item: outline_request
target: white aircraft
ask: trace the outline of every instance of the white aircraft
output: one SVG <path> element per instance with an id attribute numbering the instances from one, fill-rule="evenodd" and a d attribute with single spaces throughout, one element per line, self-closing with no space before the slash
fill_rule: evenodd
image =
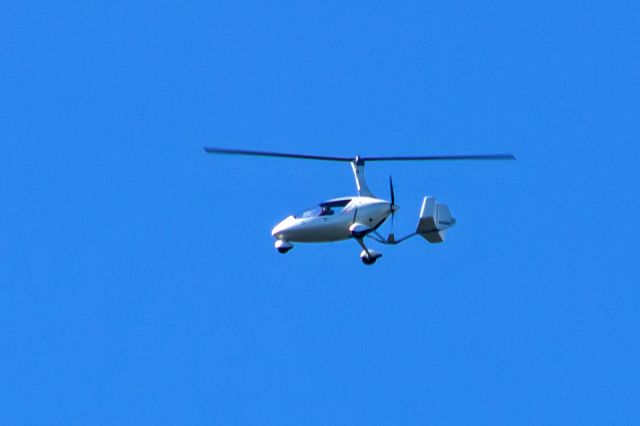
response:
<path id="1" fill-rule="evenodd" d="M 398 244 L 418 234 L 431 243 L 442 243 L 447 230 L 455 225 L 456 221 L 452 216 L 447 205 L 436 202 L 436 197 L 424 197 L 416 231 L 401 238 L 396 239 L 393 232 L 393 221 L 395 212 L 400 208 L 395 204 L 393 184 L 390 176 L 390 201 L 375 197 L 367 186 L 364 172 L 365 162 L 380 161 L 432 161 L 455 160 L 515 160 L 512 154 L 422 156 L 362 157 L 336 157 L 206 147 L 205 152 L 212 154 L 227 154 L 347 162 L 351 163 L 358 195 L 336 198 L 319 203 L 316 207 L 285 218 L 272 229 L 272 236 L 276 239 L 275 248 L 281 253 L 286 253 L 293 248 L 293 242 L 330 242 L 344 240 L 351 238 L 355 239 L 362 249 L 360 257 L 364 264 L 371 265 L 383 255 L 379 252 L 369 248 L 364 244 L 364 237 L 370 238 L 382 244 L 391 245 Z M 392 230 L 386 239 L 376 231 L 391 215 Z"/>

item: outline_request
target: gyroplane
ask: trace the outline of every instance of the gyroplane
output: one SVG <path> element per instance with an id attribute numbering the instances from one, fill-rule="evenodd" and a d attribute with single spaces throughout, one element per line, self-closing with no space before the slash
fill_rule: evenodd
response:
<path id="1" fill-rule="evenodd" d="M 396 239 L 393 230 L 394 214 L 400 208 L 395 203 L 393 180 L 389 178 L 390 199 L 386 200 L 375 196 L 368 187 L 365 178 L 365 164 L 371 162 L 394 161 L 445 161 L 476 160 L 514 160 L 515 156 L 510 154 L 452 155 L 418 156 L 348 157 L 325 156 L 274 152 L 205 147 L 205 152 L 211 154 L 239 155 L 325 161 L 343 162 L 350 163 L 355 179 L 357 195 L 334 198 L 319 203 L 312 208 L 288 216 L 273 227 L 271 233 L 275 240 L 275 247 L 279 253 L 285 254 L 295 247 L 292 243 L 311 243 L 330 242 L 353 239 L 361 246 L 360 258 L 365 265 L 373 265 L 383 254 L 366 246 L 364 241 L 366 237 L 385 245 L 396 245 L 412 237 L 419 235 L 430 243 L 443 243 L 446 231 L 455 225 L 456 221 L 446 204 L 440 203 L 432 196 L 424 196 L 415 232 Z M 386 238 L 379 233 L 378 229 L 391 216 L 391 231 Z"/>

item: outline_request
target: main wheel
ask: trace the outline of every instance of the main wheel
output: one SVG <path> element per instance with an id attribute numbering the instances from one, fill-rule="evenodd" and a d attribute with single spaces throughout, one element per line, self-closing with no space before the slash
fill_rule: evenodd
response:
<path id="1" fill-rule="evenodd" d="M 372 257 L 366 256 L 361 258 L 362 262 L 366 265 L 372 265 L 376 262 L 377 258 L 376 257 Z"/>

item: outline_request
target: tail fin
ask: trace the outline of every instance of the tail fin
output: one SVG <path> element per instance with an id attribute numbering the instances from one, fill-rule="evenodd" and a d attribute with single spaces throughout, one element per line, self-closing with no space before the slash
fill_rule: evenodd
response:
<path id="1" fill-rule="evenodd" d="M 444 235 L 446 230 L 454 226 L 457 221 L 452 216 L 447 205 L 437 203 L 435 197 L 424 197 L 419 220 L 416 232 L 431 243 L 440 243 L 444 241 Z"/>

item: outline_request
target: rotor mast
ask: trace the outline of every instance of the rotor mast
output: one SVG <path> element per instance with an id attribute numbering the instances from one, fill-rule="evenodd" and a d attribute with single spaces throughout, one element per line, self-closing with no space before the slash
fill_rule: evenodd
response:
<path id="1" fill-rule="evenodd" d="M 351 163 L 351 164 L 354 175 L 357 190 L 359 196 L 374 197 L 367 185 L 365 177 L 365 161 L 357 154 Z"/>

